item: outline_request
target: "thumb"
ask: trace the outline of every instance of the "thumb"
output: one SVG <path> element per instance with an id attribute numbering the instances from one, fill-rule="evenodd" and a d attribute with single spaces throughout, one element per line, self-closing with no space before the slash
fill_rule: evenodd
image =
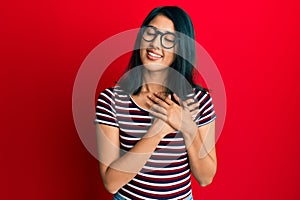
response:
<path id="1" fill-rule="evenodd" d="M 189 110 L 187 103 L 184 101 L 182 103 L 184 109 Z"/>
<path id="2" fill-rule="evenodd" d="M 173 92 L 173 96 L 175 100 L 176 100 L 179 105 L 181 105 L 181 101 L 179 97 L 174 93 Z"/>

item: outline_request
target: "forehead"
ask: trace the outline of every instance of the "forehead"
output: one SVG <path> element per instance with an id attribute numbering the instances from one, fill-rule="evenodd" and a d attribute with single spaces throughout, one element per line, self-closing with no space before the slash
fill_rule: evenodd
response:
<path id="1" fill-rule="evenodd" d="M 175 32 L 175 28 L 173 23 L 170 19 L 163 15 L 158 15 L 150 21 L 149 25 L 154 26 L 159 29 L 162 30 L 173 32 Z"/>

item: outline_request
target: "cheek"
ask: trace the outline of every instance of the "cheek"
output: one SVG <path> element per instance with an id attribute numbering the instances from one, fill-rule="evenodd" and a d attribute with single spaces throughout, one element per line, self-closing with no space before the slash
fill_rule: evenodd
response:
<path id="1" fill-rule="evenodd" d="M 147 48 L 148 44 L 148 42 L 147 42 L 143 40 L 142 40 L 140 44 L 140 49 L 144 49 Z"/>
<path id="2" fill-rule="evenodd" d="M 146 49 L 145 48 L 141 48 L 139 51 L 140 58 L 143 59 L 141 58 L 145 57 L 146 53 Z"/>
<path id="3" fill-rule="evenodd" d="M 168 52 L 170 51 L 166 52 L 165 56 L 167 59 L 165 60 L 171 64 L 174 62 L 176 55 L 174 52 Z"/>

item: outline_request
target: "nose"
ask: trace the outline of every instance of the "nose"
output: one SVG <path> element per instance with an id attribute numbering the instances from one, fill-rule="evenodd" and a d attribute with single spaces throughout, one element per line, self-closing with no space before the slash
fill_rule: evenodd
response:
<path id="1" fill-rule="evenodd" d="M 151 41 L 151 45 L 154 49 L 155 48 L 161 49 L 161 37 L 163 37 L 159 34 L 158 33 L 152 42 Z"/>

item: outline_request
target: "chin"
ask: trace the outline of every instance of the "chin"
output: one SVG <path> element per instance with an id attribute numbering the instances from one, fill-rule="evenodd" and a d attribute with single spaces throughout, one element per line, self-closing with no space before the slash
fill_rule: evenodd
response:
<path id="1" fill-rule="evenodd" d="M 146 70 L 155 72 L 156 71 L 163 71 L 168 69 L 169 67 L 169 66 L 158 63 L 149 62 L 145 62 L 143 65 Z"/>

